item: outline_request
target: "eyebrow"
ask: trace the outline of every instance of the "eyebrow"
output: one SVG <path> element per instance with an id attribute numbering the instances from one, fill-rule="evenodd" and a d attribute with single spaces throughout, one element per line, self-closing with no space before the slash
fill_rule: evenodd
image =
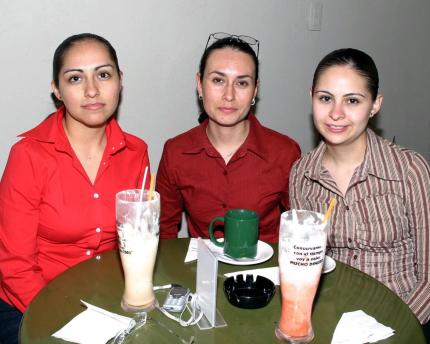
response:
<path id="1" fill-rule="evenodd" d="M 215 74 L 226 77 L 228 75 L 224 73 L 216 70 L 208 73 L 209 75 L 211 74 Z M 240 75 L 236 77 L 241 79 L 245 78 L 249 78 L 253 79 L 254 77 L 250 75 L 244 74 L 246 75 Z"/>
<path id="2" fill-rule="evenodd" d="M 364 94 L 357 92 L 356 93 L 352 92 L 350 93 L 346 93 L 348 94 L 343 95 L 343 97 L 358 96 L 360 96 L 364 98 L 366 98 L 366 96 Z M 331 92 L 323 90 L 317 90 L 313 93 L 326 93 L 332 96 L 334 95 Z"/>
<path id="3" fill-rule="evenodd" d="M 84 70 L 79 68 L 73 68 L 65 70 L 63 74 L 69 73 L 72 72 L 84 72 Z M 102 68 L 108 67 L 115 68 L 112 64 L 102 64 L 104 65 L 100 65 L 94 68 L 96 71 Z"/>

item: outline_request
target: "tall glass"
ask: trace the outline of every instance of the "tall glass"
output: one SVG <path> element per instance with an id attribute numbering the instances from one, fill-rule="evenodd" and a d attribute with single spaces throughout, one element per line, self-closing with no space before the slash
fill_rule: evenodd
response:
<path id="1" fill-rule="evenodd" d="M 279 263 L 282 300 L 281 318 L 275 333 L 279 340 L 292 343 L 309 343 L 314 337 L 311 321 L 312 306 L 319 282 L 323 265 L 325 253 L 328 223 L 323 221 L 324 215 L 316 212 L 301 210 L 290 210 L 281 215 L 279 242 Z"/>
<path id="2" fill-rule="evenodd" d="M 121 303 L 122 308 L 127 311 L 134 312 L 151 311 L 156 305 L 156 299 L 153 290 L 153 272 L 156 259 L 159 237 L 160 195 L 156 192 L 152 192 L 152 199 L 148 199 L 149 190 L 144 190 L 142 195 L 140 189 L 123 190 L 116 194 L 116 218 L 119 241 L 119 249 L 125 280 L 125 288 Z"/>

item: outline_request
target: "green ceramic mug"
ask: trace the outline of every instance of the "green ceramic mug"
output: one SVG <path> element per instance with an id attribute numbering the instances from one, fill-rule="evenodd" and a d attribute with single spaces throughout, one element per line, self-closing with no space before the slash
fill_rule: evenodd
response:
<path id="1" fill-rule="evenodd" d="M 244 209 L 234 209 L 227 211 L 224 217 L 219 216 L 214 218 L 210 223 L 209 228 L 210 240 L 216 245 L 224 248 L 224 254 L 236 258 L 253 258 L 257 255 L 258 230 L 259 216 L 255 211 Z M 214 235 L 213 228 L 214 223 L 218 221 L 224 222 L 224 242 L 217 240 Z"/>

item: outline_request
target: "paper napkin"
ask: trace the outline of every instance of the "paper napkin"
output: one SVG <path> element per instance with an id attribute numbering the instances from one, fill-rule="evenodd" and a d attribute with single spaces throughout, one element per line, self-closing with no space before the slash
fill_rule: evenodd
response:
<path id="1" fill-rule="evenodd" d="M 248 270 L 240 271 L 229 273 L 223 274 L 227 277 L 235 276 L 240 274 L 247 275 L 249 274 L 254 276 L 254 280 L 255 280 L 257 275 L 259 275 L 265 277 L 269 279 L 276 285 L 280 285 L 279 276 L 279 268 L 277 267 L 271 267 L 269 268 L 264 268 Z"/>
<path id="2" fill-rule="evenodd" d="M 394 334 L 394 330 L 391 328 L 381 324 L 374 318 L 368 315 L 361 310 L 344 313 L 338 323 L 334 332 L 331 344 L 353 344 L 374 343 L 378 341 L 389 337 Z"/>
<path id="3" fill-rule="evenodd" d="M 192 261 L 197 260 L 197 251 L 198 253 L 197 244 L 197 238 L 191 238 L 190 241 L 188 249 L 184 262 L 187 263 Z M 215 245 L 208 239 L 203 239 L 203 240 L 208 247 L 210 251 L 211 251 L 217 255 L 218 253 L 218 255 L 223 253 L 223 248 Z"/>
<path id="4" fill-rule="evenodd" d="M 119 332 L 127 328 L 132 318 L 127 317 L 116 314 L 90 304 L 81 300 L 81 303 L 85 305 L 87 309 L 75 317 L 58 331 L 51 335 L 52 336 L 72 342 L 82 344 L 104 344 L 112 338 Z"/>

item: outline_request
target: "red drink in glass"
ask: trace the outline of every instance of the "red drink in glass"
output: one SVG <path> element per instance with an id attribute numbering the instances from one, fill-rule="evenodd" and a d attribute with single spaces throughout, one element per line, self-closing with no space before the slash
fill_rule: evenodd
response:
<path id="1" fill-rule="evenodd" d="M 279 261 L 282 302 L 281 317 L 275 333 L 280 340 L 287 341 L 291 343 L 308 343 L 313 339 L 314 335 L 311 322 L 312 307 L 314 298 L 317 290 L 325 255 L 327 223 L 323 223 L 323 215 L 315 212 L 295 210 L 283 213 L 281 217 L 279 248 Z"/>

